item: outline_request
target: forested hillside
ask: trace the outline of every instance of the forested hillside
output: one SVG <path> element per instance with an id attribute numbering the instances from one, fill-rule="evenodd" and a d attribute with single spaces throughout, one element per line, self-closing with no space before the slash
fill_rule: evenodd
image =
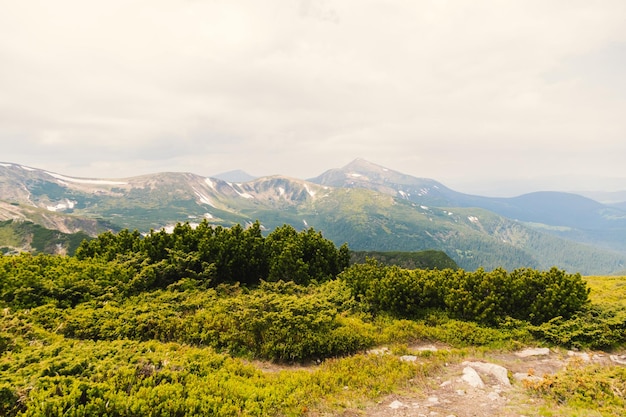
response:
<path id="1" fill-rule="evenodd" d="M 406 269 L 459 269 L 455 261 L 442 251 L 426 250 L 415 252 L 387 252 L 365 251 L 351 251 L 351 263 L 365 263 L 370 258 L 380 262 L 382 264 L 390 266 L 394 265 Z"/>
<path id="2" fill-rule="evenodd" d="M 622 311 L 592 305 L 584 278 L 555 268 L 543 271 L 527 269 L 466 272 L 459 269 L 408 269 L 380 264 L 374 260 L 349 265 L 349 248 L 336 246 L 312 228 L 299 232 L 286 224 L 263 236 L 259 224 L 221 228 L 203 222 L 197 227 L 179 223 L 172 232 L 154 231 L 145 236 L 126 230 L 116 233 L 107 232 L 81 244 L 74 256 L 20 254 L 0 258 L 0 414 L 7 416 L 255 415 L 259 416 L 306 415 L 308 410 L 329 407 L 336 413 L 350 404 L 387 393 L 414 377 L 433 374 L 450 357 L 432 358 L 432 365 L 399 361 L 393 356 L 366 355 L 363 351 L 381 344 L 407 344 L 419 339 L 444 343 L 454 348 L 482 346 L 506 349 L 537 343 L 609 349 L 625 344 L 626 318 Z M 252 359 L 278 363 L 317 363 L 315 370 L 265 373 L 249 363 Z"/>

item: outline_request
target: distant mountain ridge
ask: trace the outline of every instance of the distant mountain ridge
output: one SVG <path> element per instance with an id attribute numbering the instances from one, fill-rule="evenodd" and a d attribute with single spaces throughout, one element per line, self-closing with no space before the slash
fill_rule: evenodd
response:
<path id="1" fill-rule="evenodd" d="M 217 225 L 247 224 L 258 219 L 267 230 L 287 223 L 299 228 L 313 227 L 338 244 L 347 242 L 352 250 L 375 251 L 396 251 L 443 250 L 461 267 L 467 269 L 504 267 L 510 269 L 523 266 L 545 268 L 555 265 L 565 269 L 591 273 L 605 274 L 623 270 L 626 263 L 626 211 L 579 196 L 563 193 L 533 193 L 510 199 L 475 196 L 457 192 L 432 179 L 416 178 L 358 158 L 344 167 L 330 170 L 308 181 L 278 175 L 237 182 L 187 173 L 160 173 L 117 179 L 77 178 L 11 163 L 0 163 L 0 219 L 18 219 L 69 232 L 81 230 L 93 235 L 105 229 L 137 229 L 143 232 L 172 226 L 178 222 L 197 223 L 204 220 Z"/>
<path id="2" fill-rule="evenodd" d="M 611 205 L 626 206 L 626 190 L 621 191 L 614 191 L 610 192 L 602 191 L 582 191 L 577 194 L 579 194 L 592 199 L 599 202 L 607 205 Z"/>
<path id="3" fill-rule="evenodd" d="M 588 243 L 619 251 L 626 252 L 626 206 L 603 204 L 589 198 L 567 192 L 536 192 L 510 198 L 483 197 L 456 192 L 433 180 L 408 176 L 361 159 L 357 159 L 343 168 L 330 170 L 319 176 L 311 179 L 312 182 L 338 187 L 346 187 L 365 188 L 393 195 L 422 205 L 444 207 L 483 208 L 513 220 L 524 222 L 538 229 L 579 242 Z"/>

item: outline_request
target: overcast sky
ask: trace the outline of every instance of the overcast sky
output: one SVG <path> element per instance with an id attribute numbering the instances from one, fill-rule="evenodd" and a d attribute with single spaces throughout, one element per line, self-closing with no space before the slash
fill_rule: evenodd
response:
<path id="1" fill-rule="evenodd" d="M 163 171 L 187 171 L 206 176 L 240 168 L 255 176 L 277 174 L 306 179 L 360 157 L 410 175 L 433 178 L 458 191 L 505 195 L 540 189 L 581 190 L 626 190 L 626 1 L 622 0 L 249 0 L 74 0 L 0 0 L 0 161 L 17 163 L 75 176 L 116 178 Z"/>

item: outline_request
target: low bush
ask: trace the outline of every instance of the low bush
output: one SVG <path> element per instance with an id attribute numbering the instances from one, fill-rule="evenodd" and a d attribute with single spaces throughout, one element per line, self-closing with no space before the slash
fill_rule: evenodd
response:
<path id="1" fill-rule="evenodd" d="M 49 305 L 36 308 L 30 313 L 36 322 L 67 337 L 94 340 L 107 340 L 128 339 L 140 341 L 156 340 L 163 342 L 189 343 L 198 346 L 208 346 L 236 354 L 282 361 L 299 361 L 311 358 L 323 358 L 353 353 L 372 345 L 375 339 L 365 324 L 345 315 L 355 303 L 344 282 L 334 281 L 306 287 L 280 281 L 275 283 L 263 283 L 259 289 L 248 290 L 237 286 L 223 286 L 209 290 L 192 289 L 185 291 L 160 290 L 131 297 L 123 301 L 91 301 L 70 309 L 62 309 Z"/>
<path id="2" fill-rule="evenodd" d="M 520 269 L 510 272 L 499 269 L 489 272 L 480 269 L 474 272 L 459 270 L 406 270 L 394 266 L 388 267 L 370 259 L 366 264 L 353 265 L 338 276 L 349 285 L 356 299 L 362 303 L 363 308 L 375 314 L 388 313 L 400 318 L 416 318 L 425 316 L 430 310 L 437 309 L 446 311 L 453 317 L 496 327 L 508 318 L 539 324 L 559 316 L 569 318 L 589 304 L 588 291 L 585 282 L 579 274 L 569 274 L 555 268 L 545 271 L 538 271 L 530 269 Z"/>
<path id="3" fill-rule="evenodd" d="M 437 363 L 423 365 L 403 362 L 392 356 L 358 355 L 347 358 L 329 360 L 309 370 L 285 369 L 280 372 L 264 372 L 254 366 L 207 348 L 197 348 L 174 343 L 119 341 L 72 341 L 52 338 L 45 344 L 33 344 L 1 361 L 0 410 L 5 417 L 46 416 L 160 416 L 204 416 L 209 415 L 232 416 L 268 416 L 275 415 L 292 416 L 305 415 L 307 410 L 324 402 L 326 409 L 347 407 L 351 401 L 371 398 L 387 393 L 417 375 L 429 375 Z"/>
<path id="4" fill-rule="evenodd" d="M 556 345 L 572 348 L 603 349 L 613 349 L 626 343 L 626 311 L 603 306 L 592 306 L 584 311 L 580 312 L 569 318 L 557 317 L 538 326 L 532 326 L 528 329 L 535 337 Z"/>
<path id="5" fill-rule="evenodd" d="M 580 409 L 593 410 L 594 414 L 605 416 L 622 416 L 626 407 L 626 367 L 605 367 L 598 365 L 590 365 L 588 366 L 569 366 L 560 373 L 547 375 L 539 381 L 535 382 L 529 381 L 525 383 L 528 389 L 535 395 L 546 399 L 558 407 L 567 407 L 577 410 L 577 414 L 566 414 L 570 415 L 580 415 Z"/>

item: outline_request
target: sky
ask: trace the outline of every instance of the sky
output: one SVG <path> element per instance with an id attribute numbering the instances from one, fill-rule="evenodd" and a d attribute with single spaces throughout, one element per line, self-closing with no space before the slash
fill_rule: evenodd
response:
<path id="1" fill-rule="evenodd" d="M 207 176 L 238 169 L 257 176 L 278 174 L 305 179 L 361 158 L 416 177 L 433 178 L 458 191 L 508 196 L 537 190 L 626 190 L 626 1 L 620 0 L 233 0 L 0 0 L 0 161 L 16 163 L 78 177 L 118 178 L 164 171 L 190 172 Z"/>

